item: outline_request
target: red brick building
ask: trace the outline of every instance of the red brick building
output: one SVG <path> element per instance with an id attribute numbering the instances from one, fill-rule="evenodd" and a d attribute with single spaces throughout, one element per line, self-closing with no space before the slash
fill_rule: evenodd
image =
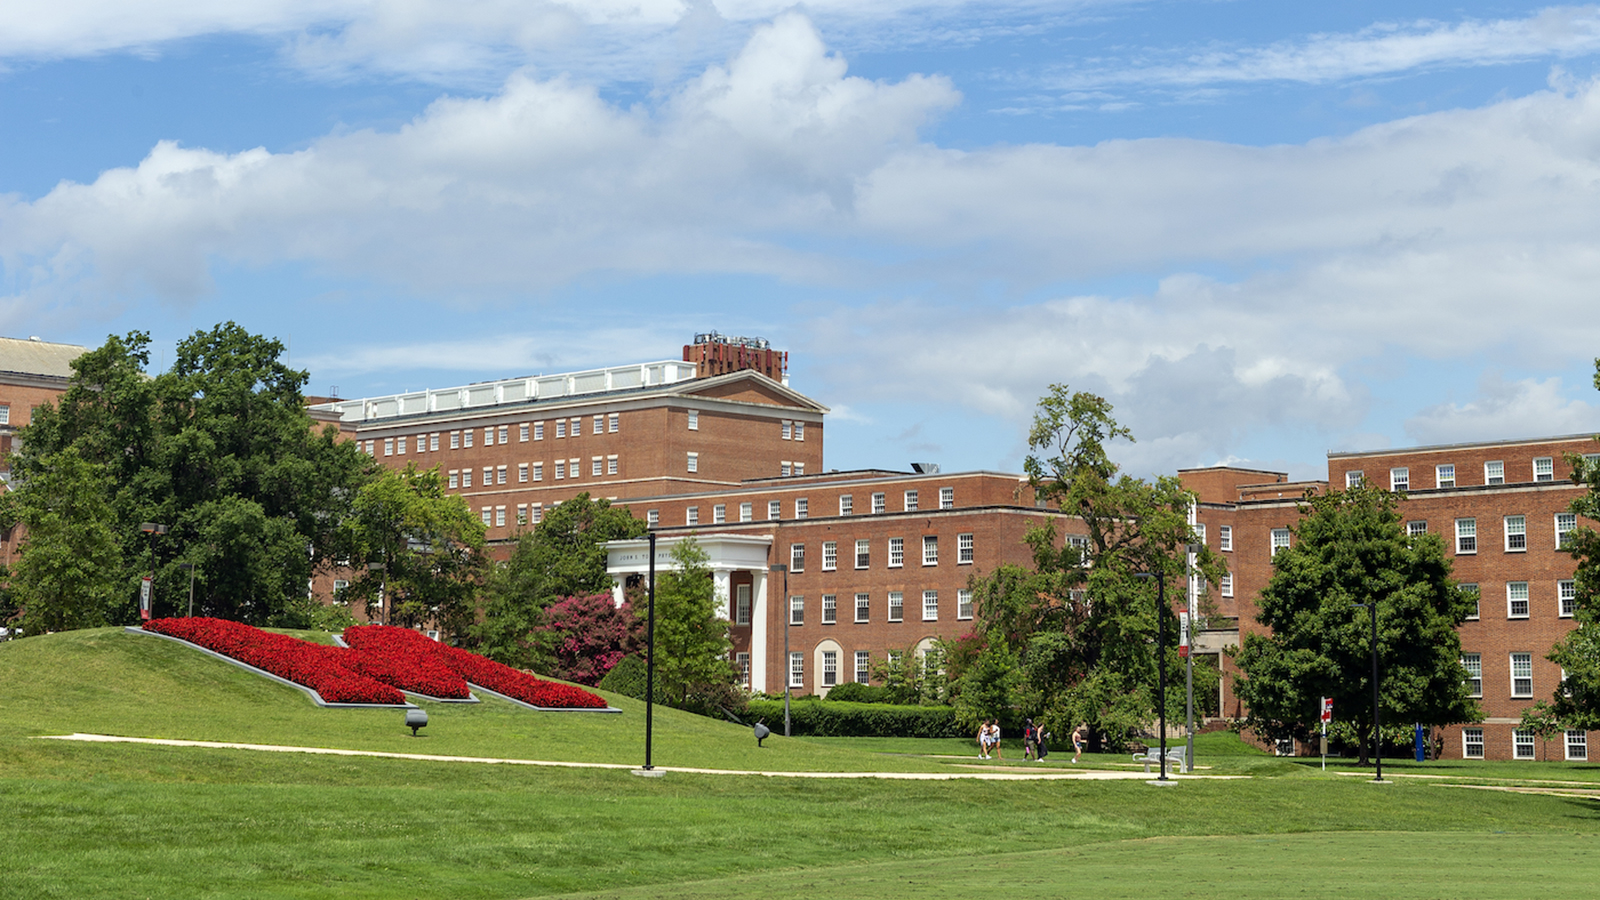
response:
<path id="1" fill-rule="evenodd" d="M 6 455 L 18 448 L 17 430 L 29 424 L 36 407 L 53 402 L 67 390 L 72 373 L 71 362 L 86 351 L 85 347 L 43 341 L 37 338 L 21 339 L 0 337 L 0 492 L 9 489 L 10 471 Z M 9 565 L 22 535 L 19 528 L 0 530 L 0 563 Z"/>

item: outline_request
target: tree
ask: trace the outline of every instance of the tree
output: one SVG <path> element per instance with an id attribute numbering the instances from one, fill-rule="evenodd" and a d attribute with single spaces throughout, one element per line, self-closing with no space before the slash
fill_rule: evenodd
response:
<path id="1" fill-rule="evenodd" d="M 1397 507 L 1397 494 L 1366 485 L 1306 497 L 1293 546 L 1279 550 L 1273 559 L 1274 575 L 1260 597 L 1256 618 L 1271 634 L 1247 634 L 1236 659 L 1245 677 L 1237 683 L 1237 694 L 1250 708 L 1250 725 L 1269 738 L 1307 735 L 1319 715 L 1319 698 L 1333 698 L 1336 715 L 1353 721 L 1365 765 L 1372 728 L 1371 635 L 1369 612 L 1355 604 L 1377 604 L 1380 704 L 1384 720 L 1432 726 L 1479 720 L 1481 713 L 1469 696 L 1456 628 L 1473 610 L 1473 597 L 1454 583 L 1442 540 L 1436 534 L 1406 536 Z"/>
<path id="2" fill-rule="evenodd" d="M 10 582 L 11 602 L 21 608 L 18 624 L 27 635 L 105 625 L 119 593 L 120 553 L 110 525 L 110 509 L 106 502 L 107 478 L 102 467 L 83 459 L 74 449 L 54 456 L 49 466 L 35 469 L 28 490 L 6 495 L 9 520 L 18 521 L 28 529 L 23 551 Z"/>
<path id="3" fill-rule="evenodd" d="M 714 694 L 733 685 L 737 675 L 727 656 L 731 648 L 727 621 L 717 617 L 712 574 L 707 565 L 709 557 L 692 537 L 684 537 L 670 551 L 674 567 L 658 576 L 655 597 L 655 662 L 658 688 L 677 705 L 689 706 L 691 693 Z"/>
<path id="4" fill-rule="evenodd" d="M 648 526 L 624 507 L 613 507 L 606 499 L 592 499 L 586 491 L 548 510 L 538 526 L 519 535 L 509 559 L 491 571 L 486 584 L 484 618 L 471 630 L 481 653 L 508 665 L 549 671 L 556 663 L 546 642 L 529 638 L 542 623 L 544 610 L 563 598 L 609 592 L 613 581 L 607 573 L 606 542 L 644 536 Z"/>
<path id="5" fill-rule="evenodd" d="M 1576 559 L 1574 615 L 1575 629 L 1553 647 L 1548 658 L 1562 667 L 1566 676 L 1550 701 L 1551 712 L 1566 728 L 1600 729 L 1600 535 L 1590 523 L 1600 520 L 1600 462 L 1578 454 L 1569 454 L 1566 459 L 1573 469 L 1572 482 L 1588 487 L 1585 492 L 1572 501 L 1569 510 L 1588 522 L 1567 535 L 1566 550 Z M 1600 359 L 1596 359 L 1594 385 L 1600 390 Z"/>
<path id="6" fill-rule="evenodd" d="M 1196 498 L 1173 477 L 1147 481 L 1124 474 L 1110 458 L 1106 444 L 1133 436 L 1115 421 L 1109 401 L 1053 384 L 1036 411 L 1025 468 L 1035 497 L 1078 519 L 1085 533 L 1081 539 L 1063 541 L 1053 522 L 1033 529 L 1026 536 L 1035 556 L 1033 569 L 1005 565 L 973 583 L 977 628 L 1007 645 L 1020 662 L 1023 699 L 1050 730 L 1065 734 L 1080 723 L 1089 725 L 1091 744 L 1118 744 L 1154 718 L 1158 616 L 1166 617 L 1169 636 L 1178 632 L 1170 609 L 1157 609 L 1155 584 L 1135 577 L 1146 572 L 1180 584 L 1186 545 L 1198 542 L 1188 518 Z M 1181 709 L 1181 672 L 1175 647 L 1168 646 L 1168 716 Z M 1213 555 L 1202 547 L 1197 564 L 1208 581 L 1215 584 L 1223 570 Z M 1174 601 L 1182 595 L 1176 588 L 1167 595 Z"/>
<path id="7" fill-rule="evenodd" d="M 424 471 L 409 463 L 404 470 L 381 469 L 356 493 L 351 514 L 346 520 L 341 549 L 355 565 L 357 576 L 346 590 L 346 595 L 378 600 L 380 589 L 384 595 L 384 619 L 388 624 L 413 627 L 432 621 L 446 636 L 462 635 L 475 620 L 478 595 L 488 566 L 483 525 L 460 496 L 446 493 L 437 467 Z"/>
<path id="8" fill-rule="evenodd" d="M 360 485 L 373 476 L 376 464 L 330 426 L 317 431 L 304 407 L 301 391 L 308 376 L 279 362 L 284 346 L 227 322 L 179 342 L 172 370 L 146 378 L 149 336 L 141 332 L 115 337 L 73 362 L 74 376 L 58 404 L 44 404 L 23 432 L 22 450 L 12 460 L 20 494 L 36 493 L 35 506 L 49 507 L 52 481 L 40 477 L 68 450 L 105 472 L 101 493 L 109 514 L 103 519 L 119 548 L 117 568 L 107 574 L 121 585 L 109 614 L 113 622 L 132 619 L 139 578 L 148 570 L 152 544 L 137 528 L 145 520 L 168 525 L 170 532 L 154 541 L 156 615 L 177 613 L 186 605 L 189 574 L 178 563 L 194 564 L 197 612 L 258 624 L 303 625 L 307 585 L 314 574 L 332 565 L 338 532 Z"/>
<path id="9" fill-rule="evenodd" d="M 555 664 L 546 670 L 551 676 L 587 685 L 595 685 L 627 654 L 636 650 L 640 642 L 640 624 L 629 604 L 616 605 L 610 592 L 564 598 L 545 609 L 542 623 L 534 628 L 532 637 L 546 647 Z"/>

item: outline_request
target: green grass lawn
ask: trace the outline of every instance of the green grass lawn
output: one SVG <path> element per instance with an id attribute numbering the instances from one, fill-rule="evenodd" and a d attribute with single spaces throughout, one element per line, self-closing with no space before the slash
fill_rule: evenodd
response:
<path id="1" fill-rule="evenodd" d="M 640 707 L 613 697 L 623 715 L 539 714 L 502 704 L 430 706 L 429 737 L 411 739 L 398 711 L 318 710 L 300 694 L 165 641 L 99 630 L 0 643 L 0 897 L 204 897 L 498 898 L 572 896 L 740 898 L 774 892 L 797 896 L 944 898 L 1022 889 L 1040 896 L 1134 897 L 1359 893 L 1379 897 L 1527 897 L 1534 888 L 1581 897 L 1600 875 L 1600 806 L 1589 798 L 1467 789 L 1421 778 L 1380 785 L 1250 751 L 1228 735 L 1202 735 L 1199 761 L 1251 779 L 1194 779 L 1160 790 L 1141 781 L 898 781 L 683 774 L 643 780 L 624 770 L 564 769 L 38 740 L 37 735 L 81 732 L 480 756 L 636 763 L 642 758 Z M 966 742 L 881 739 L 770 739 L 761 751 L 744 728 L 659 710 L 657 764 L 824 771 L 937 771 L 980 764 Z M 1595 780 L 1589 767 L 1564 764 L 1411 765 L 1412 772 L 1501 785 L 1502 769 L 1514 779 Z M 1058 752 L 1036 768 L 1068 768 L 1071 754 Z M 1120 767 L 1128 757 L 1105 755 L 1084 764 Z"/>

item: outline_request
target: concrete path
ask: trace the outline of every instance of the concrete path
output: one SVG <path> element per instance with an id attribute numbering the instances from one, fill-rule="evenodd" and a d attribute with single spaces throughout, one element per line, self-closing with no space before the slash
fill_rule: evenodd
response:
<path id="1" fill-rule="evenodd" d="M 731 770 L 657 765 L 656 771 L 679 773 L 781 777 L 846 779 L 871 778 L 893 780 L 940 780 L 963 779 L 1002 781 L 1033 780 L 1149 780 L 1151 776 L 1143 773 L 1096 770 L 1047 770 L 966 765 L 959 767 L 967 771 L 932 773 L 862 772 L 818 772 Z M 424 761 L 623 770 L 638 769 L 635 765 L 455 756 L 292 746 L 145 738 L 76 733 L 69 735 L 48 735 L 41 739 L 104 743 L 119 743 L 211 749 L 224 749 L 355 757 L 372 757 Z M 1169 780 L 1243 778 L 1248 776 L 1189 776 L 1169 774 Z"/>

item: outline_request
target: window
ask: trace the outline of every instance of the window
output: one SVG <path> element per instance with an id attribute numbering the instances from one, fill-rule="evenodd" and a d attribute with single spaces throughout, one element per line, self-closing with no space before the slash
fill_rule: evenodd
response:
<path id="1" fill-rule="evenodd" d="M 1474 518 L 1455 519 L 1456 545 L 1456 554 L 1476 554 L 1476 526 Z"/>
<path id="2" fill-rule="evenodd" d="M 608 433 L 617 433 L 619 430 L 619 414 L 613 413 L 608 415 Z"/>
<path id="3" fill-rule="evenodd" d="M 871 512 L 874 514 L 880 514 L 886 512 L 886 495 L 880 492 L 872 494 L 871 503 Z"/>
<path id="4" fill-rule="evenodd" d="M 1514 729 L 1513 734 L 1513 758 L 1518 759 L 1535 759 L 1535 735 L 1531 729 Z"/>
<path id="5" fill-rule="evenodd" d="M 790 596 L 790 617 L 789 621 L 791 625 L 803 625 L 804 619 L 804 596 Z"/>
<path id="6" fill-rule="evenodd" d="M 508 443 L 508 432 L 509 426 L 503 425 L 498 427 L 497 432 L 498 442 L 503 445 Z"/>
<path id="7" fill-rule="evenodd" d="M 919 508 L 918 491 L 914 490 L 909 490 L 904 492 L 904 504 L 903 509 L 906 511 L 914 511 Z"/>
<path id="8" fill-rule="evenodd" d="M 439 433 L 435 432 L 429 434 L 429 451 L 438 451 L 440 447 L 440 437 Z"/>
<path id="9" fill-rule="evenodd" d="M 1411 521 L 1407 523 L 1407 533 L 1409 537 L 1417 537 L 1426 534 L 1427 530 L 1427 525 L 1426 521 Z"/>
<path id="10" fill-rule="evenodd" d="M 460 445 L 460 431 L 452 431 L 450 434 L 450 449 L 459 449 Z"/>
<path id="11" fill-rule="evenodd" d="M 752 598 L 751 584 L 739 584 L 736 589 L 735 624 L 743 626 L 751 625 Z"/>
<path id="12" fill-rule="evenodd" d="M 855 680 L 859 683 L 865 684 L 869 682 L 870 678 L 870 651 L 856 651 L 854 656 L 855 658 Z"/>
<path id="13" fill-rule="evenodd" d="M 838 656 L 837 651 L 822 651 L 822 686 L 829 687 L 837 684 Z"/>
<path id="14" fill-rule="evenodd" d="M 566 438 L 566 420 L 556 420 L 556 438 Z"/>
<path id="15" fill-rule="evenodd" d="M 591 430 L 593 434 L 598 435 L 602 434 L 604 429 L 604 416 L 600 414 L 595 414 L 593 418 Z"/>
<path id="16" fill-rule="evenodd" d="M 647 511 L 647 527 L 654 528 L 659 526 L 659 509 L 652 509 Z"/>
<path id="17" fill-rule="evenodd" d="M 464 488 L 468 488 L 472 487 L 472 469 L 463 469 L 461 472 L 461 486 Z"/>
<path id="18" fill-rule="evenodd" d="M 506 517 L 506 506 L 497 506 L 495 509 L 495 523 L 496 527 L 502 527 L 505 525 Z"/>
<path id="19" fill-rule="evenodd" d="M 823 552 L 822 567 L 823 571 L 834 571 L 837 567 L 837 550 L 838 546 L 836 541 L 825 541 L 822 546 Z"/>
<path id="20" fill-rule="evenodd" d="M 1524 516 L 1504 516 L 1505 538 L 1505 552 L 1521 552 L 1526 550 L 1526 520 Z"/>
<path id="21" fill-rule="evenodd" d="M 687 410 L 687 430 L 698 431 L 698 410 Z"/>
<path id="22" fill-rule="evenodd" d="M 401 436 L 396 439 L 396 445 L 397 455 L 406 455 L 407 437 L 405 436 Z"/>
<path id="23" fill-rule="evenodd" d="M 495 443 L 495 429 L 492 427 L 484 427 L 484 446 L 493 446 Z"/>
<path id="24" fill-rule="evenodd" d="M 1565 549 L 1570 541 L 1570 534 L 1576 529 L 1576 516 L 1572 513 L 1556 513 L 1555 521 L 1556 545 L 1558 549 Z"/>
<path id="25" fill-rule="evenodd" d="M 518 526 L 525 526 L 527 523 L 527 504 L 518 504 L 516 520 Z"/>
<path id="26" fill-rule="evenodd" d="M 1230 572 L 1221 576 L 1219 587 L 1221 596 L 1226 598 L 1234 596 L 1233 587 L 1233 577 Z"/>
<path id="27" fill-rule="evenodd" d="M 870 565 L 870 541 L 862 539 L 858 539 L 855 544 L 855 569 L 867 569 Z"/>
<path id="28" fill-rule="evenodd" d="M 538 503 L 530 504 L 530 523 L 537 525 L 542 521 L 542 504 Z"/>
<path id="29" fill-rule="evenodd" d="M 792 476 L 792 467 L 790 461 L 781 461 L 780 466 L 780 476 L 785 478 Z"/>
<path id="30" fill-rule="evenodd" d="M 1507 586 L 1508 618 L 1528 618 L 1529 612 L 1528 582 L 1509 582 Z"/>
<path id="31" fill-rule="evenodd" d="M 1479 586 L 1473 583 L 1459 585 L 1459 588 L 1464 592 L 1470 595 L 1472 602 L 1472 607 L 1466 618 L 1469 620 L 1478 620 L 1480 617 L 1480 597 Z"/>
<path id="32" fill-rule="evenodd" d="M 1442 488 L 1455 488 L 1455 468 L 1453 464 L 1441 464 L 1436 466 L 1436 487 Z"/>
<path id="33" fill-rule="evenodd" d="M 781 519 L 781 501 L 776 500 L 768 501 L 767 520 L 777 520 Z"/>
<path id="34" fill-rule="evenodd" d="M 1271 531 L 1271 555 L 1274 556 L 1281 550 L 1290 547 L 1291 533 L 1289 529 L 1285 528 L 1276 528 Z"/>
<path id="35" fill-rule="evenodd" d="M 959 589 L 957 598 L 958 602 L 957 615 L 958 620 L 969 620 L 973 618 L 973 604 L 972 591 L 969 589 Z"/>
<path id="36" fill-rule="evenodd" d="M 459 487 L 459 474 L 458 470 L 450 470 L 448 474 L 448 488 L 455 489 Z"/>
<path id="37" fill-rule="evenodd" d="M 792 422 L 787 420 L 781 422 L 781 440 L 792 440 Z"/>
<path id="38" fill-rule="evenodd" d="M 1553 459 L 1550 457 L 1542 457 L 1533 459 L 1533 471 L 1534 481 L 1539 482 L 1546 482 L 1553 481 Z"/>
<path id="39" fill-rule="evenodd" d="M 1361 485 L 1365 474 L 1359 470 L 1347 471 L 1345 474 L 1346 489 L 1357 487 Z"/>
<path id="40" fill-rule="evenodd" d="M 804 571 L 805 563 L 805 545 L 802 543 L 792 543 L 791 547 L 790 572 L 795 573 L 799 573 Z"/>
<path id="41" fill-rule="evenodd" d="M 1586 732 L 1582 730 L 1565 730 L 1565 758 L 1570 761 L 1587 759 L 1587 753 Z"/>
<path id="42" fill-rule="evenodd" d="M 525 483 L 528 481 L 529 471 L 529 465 L 525 463 L 518 465 L 518 479 L 519 483 Z"/>
<path id="43" fill-rule="evenodd" d="M 833 594 L 825 594 L 822 598 L 822 620 L 823 624 L 835 624 L 837 621 L 837 596 Z"/>
<path id="44" fill-rule="evenodd" d="M 797 498 L 795 501 L 795 519 L 805 519 L 808 515 L 808 498 Z"/>
<path id="45" fill-rule="evenodd" d="M 1482 674 L 1481 653 L 1467 653 L 1462 655 L 1461 662 L 1467 673 L 1466 684 L 1469 690 L 1469 695 L 1473 697 L 1482 697 Z"/>
<path id="46" fill-rule="evenodd" d="M 1490 461 L 1485 463 L 1484 467 L 1485 477 L 1485 484 L 1490 485 L 1495 485 L 1504 484 L 1504 466 L 1503 461 Z"/>
<path id="47" fill-rule="evenodd" d="M 686 469 L 688 473 L 696 473 L 698 470 L 698 453 L 694 452 L 687 452 Z"/>
<path id="48" fill-rule="evenodd" d="M 570 432 L 571 436 L 576 437 L 581 435 L 581 417 L 574 417 L 571 419 Z"/>
<path id="49" fill-rule="evenodd" d="M 803 422 L 795 422 L 794 425 L 793 439 L 796 441 L 804 441 L 804 431 L 805 427 Z"/>
<path id="50" fill-rule="evenodd" d="M 545 434 L 545 425 L 544 421 L 534 422 L 534 440 L 539 441 L 544 440 Z"/>
<path id="51" fill-rule="evenodd" d="M 385 456 L 392 456 L 394 449 L 394 442 L 393 438 L 386 438 L 383 443 Z"/>
<path id="52" fill-rule="evenodd" d="M 603 472 L 603 467 L 604 461 L 603 457 L 597 456 L 591 458 L 591 475 L 595 477 L 601 476 Z"/>
<path id="53" fill-rule="evenodd" d="M 468 448 L 473 447 L 474 433 L 470 428 L 462 431 L 463 447 Z"/>
<path id="54" fill-rule="evenodd" d="M 1233 548 L 1232 535 L 1232 528 L 1228 525 L 1223 525 L 1219 527 L 1219 550 L 1227 552 L 1231 552 Z"/>
<path id="55" fill-rule="evenodd" d="M 904 562 L 904 538 L 895 537 L 888 540 L 888 566 L 892 568 L 902 567 Z"/>
<path id="56" fill-rule="evenodd" d="M 530 425 L 527 423 L 523 423 L 519 425 L 519 442 L 527 442 L 530 437 Z"/>
<path id="57" fill-rule="evenodd" d="M 688 506 L 686 509 L 686 517 L 685 524 L 689 526 L 695 526 L 699 524 L 699 511 L 698 506 Z"/>
<path id="58" fill-rule="evenodd" d="M 1576 589 L 1575 580 L 1561 580 L 1557 581 L 1558 607 L 1558 615 L 1563 618 L 1570 618 L 1574 615 L 1576 596 Z"/>
<path id="59" fill-rule="evenodd" d="M 0 425 L 4 425 L 9 424 L 9 404 L 0 404 Z"/>
<path id="60" fill-rule="evenodd" d="M 1205 523 L 1197 523 L 1192 526 L 1195 539 L 1195 543 L 1199 545 L 1205 545 L 1207 541 L 1207 529 Z"/>
<path id="61" fill-rule="evenodd" d="M 937 621 L 938 617 L 938 592 L 935 590 L 924 590 L 923 595 L 922 617 L 923 621 Z"/>
<path id="62" fill-rule="evenodd" d="M 865 623 L 869 621 L 870 609 L 870 595 L 867 593 L 855 593 L 855 614 L 854 621 L 857 623 Z"/>
<path id="63" fill-rule="evenodd" d="M 899 622 L 903 620 L 903 594 L 900 592 L 888 592 L 888 621 L 893 622 Z"/>
<path id="64" fill-rule="evenodd" d="M 1482 759 L 1484 755 L 1484 741 L 1482 728 L 1464 728 L 1463 733 L 1463 757 L 1470 759 Z"/>
<path id="65" fill-rule="evenodd" d="M 376 456 L 375 443 L 372 439 L 365 442 L 365 453 L 370 456 Z"/>
<path id="66" fill-rule="evenodd" d="M 925 566 L 934 566 L 938 565 L 938 537 L 933 535 L 925 535 L 922 539 L 922 564 Z"/>
<path id="67" fill-rule="evenodd" d="M 494 472 L 492 467 L 485 466 L 482 470 L 482 484 L 485 486 L 489 486 L 494 484 Z"/>
<path id="68" fill-rule="evenodd" d="M 726 521 L 726 504 L 715 504 L 713 507 L 713 524 L 724 524 Z"/>
<path id="69" fill-rule="evenodd" d="M 486 527 L 492 525 L 492 507 L 482 507 L 480 512 L 482 524 Z"/>
<path id="70" fill-rule="evenodd" d="M 496 484 L 503 484 L 507 483 L 507 466 L 502 465 L 497 467 L 496 468 Z"/>
<path id="71" fill-rule="evenodd" d="M 619 474 L 619 459 L 618 455 L 610 455 L 606 457 L 606 474 L 609 476 L 614 476 Z"/>
<path id="72" fill-rule="evenodd" d="M 789 688 L 804 688 L 804 655 L 800 652 L 791 652 L 789 660 Z"/>
<path id="73" fill-rule="evenodd" d="M 740 522 L 749 522 L 753 521 L 753 503 L 749 502 L 744 502 L 740 504 Z"/>
<path id="74" fill-rule="evenodd" d="M 969 533 L 958 535 L 958 564 L 963 565 L 973 564 L 974 560 L 974 535 Z"/>
<path id="75" fill-rule="evenodd" d="M 845 494 L 839 497 L 839 516 L 845 516 L 852 515 L 853 511 L 853 495 Z"/>
<path id="76" fill-rule="evenodd" d="M 1513 697 L 1529 697 L 1533 696 L 1532 683 L 1532 654 L 1525 652 L 1515 652 L 1510 654 L 1510 663 Z"/>
<path id="77" fill-rule="evenodd" d="M 532 465 L 533 475 L 533 481 L 538 482 L 543 481 L 543 463 L 536 463 Z"/>
<path id="78" fill-rule="evenodd" d="M 953 487 L 945 487 L 940 489 L 940 509 L 953 509 L 955 505 Z"/>
<path id="79" fill-rule="evenodd" d="M 741 684 L 745 689 L 749 689 L 751 685 L 751 655 L 747 652 L 741 652 L 736 654 L 736 661 L 740 674 Z"/>
<path id="80" fill-rule="evenodd" d="M 558 480 L 564 479 L 566 476 L 566 464 L 564 460 L 557 460 L 554 465 L 554 478 Z"/>
<path id="81" fill-rule="evenodd" d="M 1400 492 L 1409 490 L 1409 467 L 1400 467 L 1398 468 L 1391 468 L 1390 473 L 1391 491 Z"/>

